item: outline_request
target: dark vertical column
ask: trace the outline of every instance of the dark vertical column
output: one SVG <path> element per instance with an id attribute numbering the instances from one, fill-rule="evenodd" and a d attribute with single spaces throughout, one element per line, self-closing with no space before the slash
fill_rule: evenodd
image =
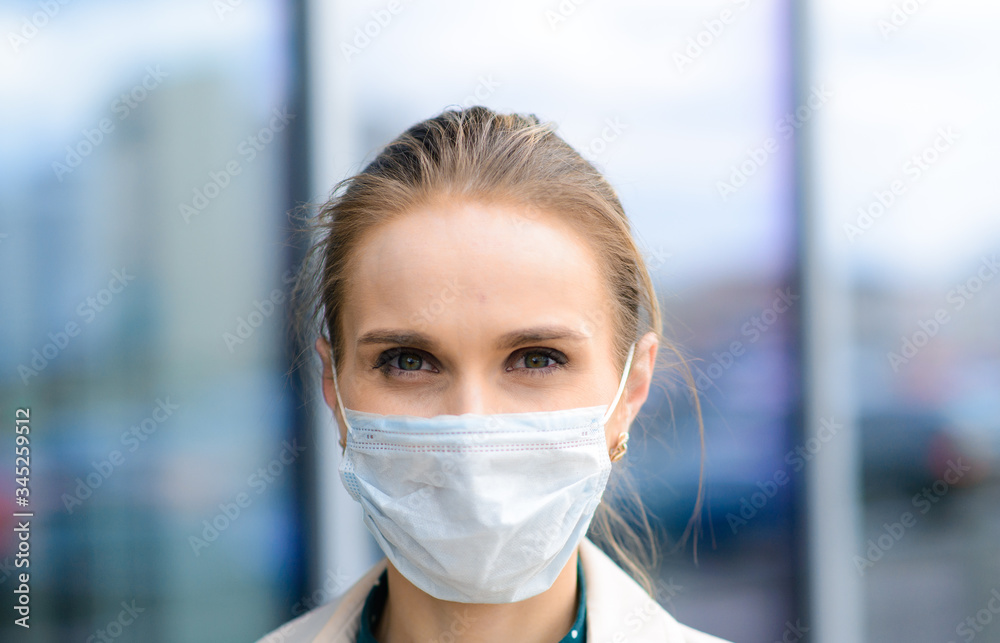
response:
<path id="1" fill-rule="evenodd" d="M 309 69 L 307 15 L 306 0 L 293 0 L 288 3 L 289 32 L 287 38 L 291 68 L 290 75 L 289 112 L 295 115 L 289 126 L 285 179 L 288 214 L 285 220 L 284 236 L 287 240 L 285 262 L 287 269 L 297 269 L 307 249 L 305 240 L 297 231 L 297 220 L 305 214 L 302 209 L 310 200 L 310 156 Z M 289 579 L 288 616 L 295 616 L 292 610 L 320 580 L 320 572 L 309 562 L 318 560 L 316 472 L 316 448 L 308 448 L 296 469 L 296 477 L 293 484 L 293 505 L 291 514 L 296 521 L 293 531 L 295 556 L 290 559 Z M 307 380 L 296 366 L 303 351 L 309 351 L 312 347 L 299 345 L 291 323 L 291 316 L 285 315 L 290 324 L 286 326 L 284 351 L 288 388 L 290 427 L 290 436 L 307 448 L 315 444 L 310 419 Z M 287 293 L 291 286 L 282 284 Z"/>
<path id="2" fill-rule="evenodd" d="M 793 229 L 789 280 L 792 291 L 800 294 L 801 305 L 791 309 L 792 353 L 790 363 L 795 364 L 795 372 L 791 374 L 793 391 L 789 413 L 788 431 L 789 449 L 805 443 L 808 437 L 807 420 L 810 415 L 807 411 L 811 402 L 808 380 L 807 321 L 809 307 L 816 293 L 809 292 L 803 269 L 810 223 L 809 200 L 810 127 L 808 123 L 796 131 L 791 149 L 791 225 Z M 792 614 L 808 626 L 816 620 L 811 612 L 810 577 L 810 546 L 811 538 L 808 505 L 810 476 L 799 475 L 791 489 L 793 561 L 793 585 Z M 807 39 L 808 27 L 808 0 L 787 0 L 787 69 L 789 88 L 786 104 L 789 112 L 793 112 L 807 100 L 810 90 L 809 53 Z M 807 633 L 803 640 L 814 640 Z"/>

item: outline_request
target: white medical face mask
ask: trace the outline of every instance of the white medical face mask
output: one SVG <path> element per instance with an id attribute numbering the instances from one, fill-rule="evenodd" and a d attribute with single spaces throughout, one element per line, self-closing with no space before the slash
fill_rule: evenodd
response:
<path id="1" fill-rule="evenodd" d="M 604 427 L 621 397 L 635 350 L 632 344 L 616 394 L 610 405 L 544 412 L 444 415 L 427 418 L 402 415 L 382 415 L 346 409 L 340 397 L 335 368 L 333 377 L 339 406 L 343 410 L 347 427 L 346 446 L 339 470 L 344 487 L 363 507 L 364 521 L 388 559 L 414 585 L 437 599 L 467 603 L 509 603 L 527 599 L 549 589 L 586 533 L 605 488 L 611 468 Z"/>

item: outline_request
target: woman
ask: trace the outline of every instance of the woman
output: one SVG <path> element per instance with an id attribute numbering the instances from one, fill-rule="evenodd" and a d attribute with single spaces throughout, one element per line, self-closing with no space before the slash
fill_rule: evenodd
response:
<path id="1" fill-rule="evenodd" d="M 615 191 L 594 168 L 535 116 L 501 115 L 479 106 L 442 114 L 412 127 L 384 150 L 364 171 L 340 185 L 318 218 L 319 240 L 312 248 L 300 290 L 316 295 L 307 315 L 322 327 L 315 345 L 322 362 L 324 396 L 338 422 L 343 453 L 339 474 L 350 495 L 362 505 L 364 521 L 386 555 L 337 602 L 315 609 L 269 634 L 262 641 L 402 642 L 407 641 L 509 641 L 551 643 L 559 641 L 709 642 L 721 640 L 680 625 L 651 598 L 649 578 L 609 528 L 613 516 L 600 501 L 613 465 L 626 451 L 630 426 L 648 395 L 661 338 L 659 309 L 652 284 Z M 589 529 L 603 534 L 636 581 L 585 537 Z"/>

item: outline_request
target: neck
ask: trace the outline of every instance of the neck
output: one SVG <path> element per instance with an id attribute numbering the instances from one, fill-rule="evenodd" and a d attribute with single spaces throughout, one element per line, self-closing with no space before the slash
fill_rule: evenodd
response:
<path id="1" fill-rule="evenodd" d="M 457 643 L 505 643 L 514 640 L 530 643 L 549 643 L 560 640 L 570 629 L 575 619 L 577 610 L 577 549 L 549 589 L 531 598 L 514 603 L 496 604 L 475 604 L 444 601 L 434 598 L 409 582 L 390 562 L 387 568 L 388 594 L 382 615 L 373 632 L 379 643 L 424 643 L 428 641 L 453 641 Z"/>

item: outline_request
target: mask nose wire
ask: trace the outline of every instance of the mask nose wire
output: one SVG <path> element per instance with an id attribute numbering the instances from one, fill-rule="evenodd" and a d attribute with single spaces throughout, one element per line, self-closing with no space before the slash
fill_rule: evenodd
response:
<path id="1" fill-rule="evenodd" d="M 613 413 L 622 394 L 626 384 L 637 343 L 633 342 L 630 348 L 617 391 L 612 402 L 602 420 L 601 425 L 605 425 Z"/>
<path id="2" fill-rule="evenodd" d="M 346 416 L 346 409 L 340 395 L 337 377 L 337 370 L 334 356 L 331 349 L 331 367 L 337 402 L 347 432 L 350 432 L 351 428 Z"/>

